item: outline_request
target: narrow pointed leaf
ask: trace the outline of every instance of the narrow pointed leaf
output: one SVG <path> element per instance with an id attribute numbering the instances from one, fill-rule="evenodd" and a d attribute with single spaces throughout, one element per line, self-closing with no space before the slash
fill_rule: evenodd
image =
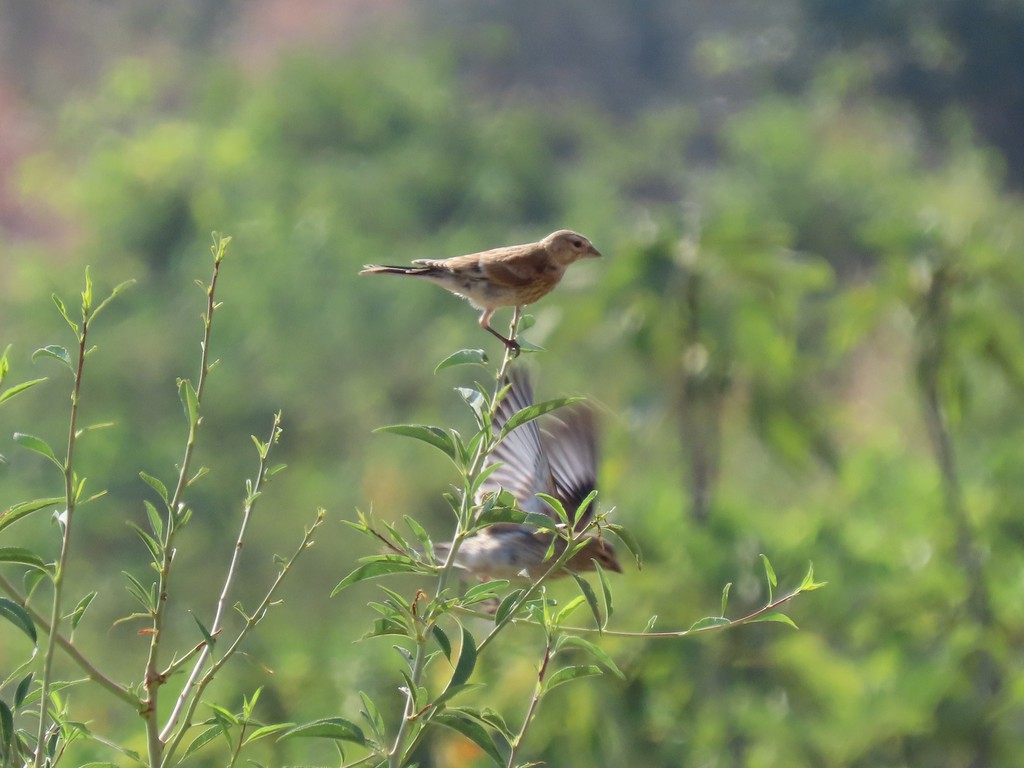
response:
<path id="1" fill-rule="evenodd" d="M 724 587 L 722 592 L 721 603 L 721 616 L 725 617 L 727 610 L 728 600 L 730 589 L 731 591 L 732 582 L 728 582 Z"/>
<path id="2" fill-rule="evenodd" d="M 563 648 L 568 647 L 573 647 L 581 649 L 588 653 L 603 667 L 621 679 L 625 679 L 624 675 L 607 652 L 595 644 L 579 636 L 565 635 L 562 639 L 559 647 Z"/>
<path id="3" fill-rule="evenodd" d="M 19 444 L 26 448 L 42 455 L 46 457 L 50 460 L 59 468 L 63 471 L 63 464 L 58 460 L 50 446 L 42 439 L 32 435 L 24 433 L 15 433 L 13 439 Z"/>
<path id="4" fill-rule="evenodd" d="M 643 561 L 643 555 L 639 543 L 633 534 L 626 528 L 620 525 L 612 523 L 602 524 L 603 528 L 608 530 L 620 539 L 634 557 L 637 564 L 638 569 L 642 569 Z"/>
<path id="5" fill-rule="evenodd" d="M 69 352 L 65 347 L 58 345 L 50 345 L 40 348 L 34 351 L 32 355 L 32 360 L 35 361 L 41 357 L 48 357 L 56 360 L 63 364 L 73 373 L 76 371 Z"/>
<path id="6" fill-rule="evenodd" d="M 197 424 L 199 419 L 199 408 L 198 397 L 195 389 L 190 380 L 186 379 L 179 379 L 178 383 L 179 393 L 179 397 L 184 407 L 189 425 L 194 428 Z"/>
<path id="7" fill-rule="evenodd" d="M 53 506 L 63 504 L 65 500 L 63 497 L 49 497 L 20 503 L 13 506 L 3 512 L 0 516 L 0 531 L 12 524 L 18 520 L 25 517 L 34 512 Z"/>
<path id="8" fill-rule="evenodd" d="M 462 627 L 462 644 L 459 659 L 457 665 L 450 681 L 448 687 L 461 685 L 467 681 L 475 668 L 477 655 L 475 641 L 471 633 L 464 627 Z"/>
<path id="9" fill-rule="evenodd" d="M 45 377 L 19 383 L 0 392 L 0 404 L 12 398 L 34 386 L 48 380 Z"/>
<path id="10" fill-rule="evenodd" d="M 588 605 L 590 609 L 596 625 L 598 629 L 602 629 L 603 623 L 600 608 L 597 596 L 589 582 L 576 573 L 571 573 Z"/>
<path id="11" fill-rule="evenodd" d="M 528 406 L 513 414 L 503 426 L 499 438 L 502 438 L 518 427 L 545 414 L 570 404 L 584 400 L 585 398 L 575 396 L 550 400 Z"/>
<path id="12" fill-rule="evenodd" d="M 37 642 L 37 633 L 31 618 L 24 608 L 10 599 L 0 597 L 0 617 L 5 618 L 26 634 L 34 644 Z"/>
<path id="13" fill-rule="evenodd" d="M 46 572 L 47 570 L 45 562 L 35 553 L 25 548 L 17 547 L 0 547 L 0 563 L 13 563 L 37 569 Z"/>
<path id="14" fill-rule="evenodd" d="M 76 629 L 91 603 L 97 595 L 97 591 L 92 591 L 81 599 L 74 610 L 70 615 L 72 631 Z"/>
<path id="15" fill-rule="evenodd" d="M 780 612 L 770 612 L 750 620 L 748 623 L 771 622 L 776 622 L 786 624 L 798 630 L 798 627 L 792 619 L 786 615 Z"/>
<path id="16" fill-rule="evenodd" d="M 366 743 L 365 737 L 361 729 L 355 724 L 340 717 L 331 717 L 295 726 L 284 733 L 278 740 L 284 740 L 294 738 L 322 738 L 353 742 L 361 745 Z"/>
<path id="17" fill-rule="evenodd" d="M 480 723 L 459 711 L 453 710 L 439 713 L 433 717 L 432 721 L 458 732 L 476 744 L 498 765 L 503 765 L 504 763 L 495 743 L 491 736 Z"/>
<path id="18" fill-rule="evenodd" d="M 409 424 L 411 425 L 392 425 L 378 428 L 373 432 L 382 432 L 407 436 L 427 443 L 440 450 L 452 460 L 457 460 L 457 452 L 452 438 L 445 430 L 435 426 Z"/>
<path id="19" fill-rule="evenodd" d="M 720 616 L 718 617 L 706 617 L 695 622 L 687 631 L 694 632 L 715 627 L 729 626 L 733 623 L 729 620 Z"/>
<path id="20" fill-rule="evenodd" d="M 367 563 L 358 567 L 342 580 L 334 589 L 331 594 L 332 597 L 347 587 L 360 581 L 397 573 L 420 572 L 421 567 L 410 561 L 380 561 Z"/>
<path id="21" fill-rule="evenodd" d="M 558 670 L 546 680 L 543 686 L 544 693 L 547 693 L 559 686 L 570 681 L 583 678 L 602 674 L 600 667 L 593 665 L 576 665 L 562 668 Z"/>
<path id="22" fill-rule="evenodd" d="M 168 500 L 168 492 L 164 483 L 157 478 L 145 472 L 141 471 L 139 473 L 140 478 L 154 489 L 166 504 Z"/>
<path id="23" fill-rule="evenodd" d="M 436 374 L 447 368 L 463 365 L 476 364 L 485 365 L 488 360 L 486 353 L 481 349 L 462 349 L 450 355 L 443 360 L 435 367 L 434 372 Z"/>

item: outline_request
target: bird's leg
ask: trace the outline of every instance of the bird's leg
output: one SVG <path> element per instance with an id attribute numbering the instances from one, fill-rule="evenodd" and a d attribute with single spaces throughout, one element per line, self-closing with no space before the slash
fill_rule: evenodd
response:
<path id="1" fill-rule="evenodd" d="M 514 357 L 518 356 L 520 352 L 520 345 L 513 339 L 504 336 L 490 326 L 490 320 L 494 311 L 493 309 L 486 309 L 480 317 L 480 323 L 481 327 L 502 341 L 505 345 L 512 353 Z M 518 316 L 519 309 L 517 306 L 515 310 Z"/>

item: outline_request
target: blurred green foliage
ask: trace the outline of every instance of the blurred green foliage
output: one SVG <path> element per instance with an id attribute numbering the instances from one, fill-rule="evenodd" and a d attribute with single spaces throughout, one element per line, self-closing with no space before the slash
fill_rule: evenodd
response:
<path id="1" fill-rule="evenodd" d="M 391 521 L 410 513 L 439 536 L 447 529 L 445 464 L 415 445 L 369 434 L 378 425 L 397 422 L 460 423 L 459 371 L 431 372 L 435 363 L 461 346 L 496 348 L 465 304 L 434 288 L 357 278 L 361 264 L 451 255 L 536 239 L 561 226 L 584 231 L 608 258 L 575 267 L 558 291 L 531 309 L 545 394 L 583 393 L 607 407 L 601 499 L 642 540 L 647 567 L 618 578 L 616 623 L 638 629 L 655 613 L 659 628 L 677 628 L 714 611 L 727 581 L 736 611 L 764 602 L 758 552 L 768 552 L 780 574 L 800 574 L 808 559 L 829 587 L 793 607 L 800 632 L 763 624 L 697 641 L 605 641 L 629 681 L 601 680 L 562 687 L 543 703 L 526 752 L 554 768 L 601 765 L 1007 766 L 1024 745 L 1024 682 L 1018 657 L 1022 626 L 1021 422 L 1024 205 L 1006 190 L 1000 155 L 976 141 L 968 114 L 949 110 L 927 123 L 904 102 L 880 97 L 869 54 L 820 55 L 798 89 L 762 91 L 714 122 L 689 99 L 651 100 L 624 117 L 584 91 L 577 97 L 481 87 L 489 70 L 466 72 L 465 62 L 520 49 L 484 44 L 504 28 L 473 25 L 455 42 L 366 40 L 342 56 L 291 54 L 260 78 L 213 57 L 194 70 L 136 58 L 116 64 L 99 87 L 65 105 L 51 145 L 18 168 L 19 194 L 62 224 L 61 243 L 4 240 L 0 287 L 0 344 L 12 343 L 12 378 L 60 377 L 30 356 L 63 332 L 47 294 L 72 292 L 86 263 L 106 287 L 135 278 L 96 334 L 101 354 L 83 390 L 83 418 L 116 425 L 82 438 L 82 471 L 111 492 L 82 515 L 74 579 L 100 591 L 80 639 L 102 661 L 144 656 L 145 641 L 112 620 L 131 609 L 111 553 L 136 571 L 146 560 L 125 520 L 142 521 L 140 472 L 171 471 L 182 435 L 174 377 L 193 374 L 202 295 L 187 288 L 204 275 L 209 230 L 235 237 L 225 276 L 199 463 L 217 468 L 197 489 L 178 598 L 197 611 L 212 610 L 210 565 L 227 561 L 251 455 L 239 449 L 248 434 L 264 434 L 274 410 L 285 414 L 278 458 L 290 465 L 269 494 L 247 556 L 265 562 L 320 504 L 330 515 L 282 606 L 222 692 L 237 710 L 241 691 L 266 686 L 259 704 L 294 722 L 357 712 L 360 687 L 398 712 L 400 700 L 387 644 L 361 643 L 373 588 L 364 584 L 329 602 L 329 590 L 367 548 L 340 524 L 358 506 Z M 60 436 L 63 390 L 49 381 L 0 411 L 0 508 L 51 492 L 38 460 L 10 443 L 14 430 Z M 540 640 L 526 631 L 478 674 L 498 707 L 526 701 Z M 422 765 L 475 765 L 455 734 L 425 746 Z M 53 551 L 53 524 L 34 519 L 5 534 L 13 543 Z M 124 725 L 103 720 L 100 695 L 80 694 L 97 730 L 113 735 Z M 0 667 L 17 635 L 4 627 Z M 290 752 L 267 760 L 331 759 Z M 954 465 L 936 461 L 944 440 Z M 167 628 L 190 639 L 194 625 Z"/>

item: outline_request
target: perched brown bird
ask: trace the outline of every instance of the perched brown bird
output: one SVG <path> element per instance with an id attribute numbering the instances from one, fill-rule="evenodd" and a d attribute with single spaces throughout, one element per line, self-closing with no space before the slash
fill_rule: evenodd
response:
<path id="1" fill-rule="evenodd" d="M 428 280 L 468 300 L 473 307 L 482 310 L 479 324 L 517 354 L 519 346 L 515 340 L 504 336 L 491 327 L 490 321 L 495 309 L 502 307 L 515 307 L 516 320 L 524 306 L 535 302 L 550 292 L 558 284 L 569 265 L 581 258 L 602 256 L 586 237 L 570 230 L 558 230 L 536 243 L 508 246 L 477 253 L 443 259 L 419 259 L 413 261 L 414 266 L 365 265 L 359 274 L 395 274 L 412 276 Z"/>
<path id="2" fill-rule="evenodd" d="M 554 511 L 535 494 L 543 492 L 559 500 L 571 516 L 596 486 L 597 444 L 594 414 L 588 407 L 575 403 L 526 423 L 509 433 L 489 456 L 485 467 L 501 463 L 483 483 L 477 501 L 481 502 L 486 495 L 504 489 L 513 494 L 521 511 L 545 514 L 557 520 Z M 512 578 L 524 575 L 535 580 L 545 573 L 551 564 L 544 560 L 555 534 L 549 531 L 512 523 L 498 523 L 486 528 L 462 542 L 456 556 L 456 565 L 481 578 Z M 585 547 L 568 561 L 566 568 L 575 571 L 593 570 L 595 560 L 606 570 L 622 572 L 612 545 L 595 534 L 587 534 Z M 496 434 L 513 414 L 534 403 L 529 378 L 515 370 L 507 390 L 496 411 L 493 426 Z M 575 531 L 585 528 L 594 516 L 593 502 L 575 524 Z M 435 547 L 436 557 L 446 559 L 450 545 L 442 544 Z M 565 550 L 565 540 L 558 536 L 554 550 L 555 558 Z"/>

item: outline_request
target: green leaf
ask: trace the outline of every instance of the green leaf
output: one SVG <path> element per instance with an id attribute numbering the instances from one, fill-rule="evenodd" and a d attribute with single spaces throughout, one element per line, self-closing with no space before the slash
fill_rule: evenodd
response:
<path id="1" fill-rule="evenodd" d="M 505 579 L 498 579 L 475 585 L 467 590 L 461 601 L 463 605 L 469 605 L 491 599 L 497 597 L 499 591 L 507 587 L 510 582 Z"/>
<path id="2" fill-rule="evenodd" d="M 145 472 L 141 471 L 139 473 L 140 478 L 154 489 L 165 503 L 165 505 L 168 501 L 168 492 L 164 483 L 157 478 Z"/>
<path id="3" fill-rule="evenodd" d="M 181 761 L 183 762 L 189 757 L 214 740 L 222 733 L 222 728 L 220 724 L 216 724 L 208 727 L 197 735 L 188 746 L 182 756 Z"/>
<path id="4" fill-rule="evenodd" d="M 93 600 L 97 595 L 97 591 L 92 591 L 83 597 L 76 606 L 76 607 L 69 617 L 71 622 L 72 632 L 76 629 L 88 608 Z"/>
<path id="5" fill-rule="evenodd" d="M 16 689 L 13 701 L 15 710 L 18 709 L 25 700 L 28 694 L 33 678 L 33 674 L 29 672 L 19 683 Z"/>
<path id="6" fill-rule="evenodd" d="M 65 347 L 58 345 L 48 345 L 34 351 L 32 355 L 32 360 L 35 361 L 41 357 L 48 357 L 54 359 L 63 364 L 74 374 L 75 372 L 75 366 L 68 351 Z"/>
<path id="7" fill-rule="evenodd" d="M 457 665 L 450 681 L 447 687 L 449 687 L 461 685 L 467 681 L 471 675 L 476 664 L 477 653 L 475 641 L 471 633 L 463 625 L 462 630 L 462 641 L 459 659 Z"/>
<path id="8" fill-rule="evenodd" d="M 572 647 L 582 649 L 588 653 L 603 667 L 621 679 L 625 679 L 624 675 L 607 652 L 595 644 L 579 636 L 567 635 L 560 637 L 559 648 Z"/>
<path id="9" fill-rule="evenodd" d="M 360 712 L 370 725 L 374 733 L 381 742 L 386 738 L 386 727 L 383 719 L 377 707 L 370 697 L 364 692 L 359 690 L 359 695 L 363 705 L 363 710 Z"/>
<path id="10" fill-rule="evenodd" d="M 355 724 L 342 718 L 333 717 L 318 720 L 296 726 L 289 729 L 278 739 L 280 741 L 293 738 L 322 738 L 352 742 L 362 745 L 366 743 L 362 730 Z"/>
<path id="11" fill-rule="evenodd" d="M 126 289 L 131 286 L 136 282 L 135 279 L 129 279 L 117 285 L 112 291 L 95 309 L 92 314 L 94 318 L 102 310 L 117 296 Z"/>
<path id="12" fill-rule="evenodd" d="M 433 722 L 456 731 L 476 744 L 498 765 L 503 765 L 504 763 L 495 743 L 490 735 L 481 724 L 460 710 L 451 709 L 444 712 L 439 713 L 432 718 Z"/>
<path id="13" fill-rule="evenodd" d="M 597 665 L 575 665 L 559 669 L 544 682 L 543 691 L 545 694 L 562 684 L 578 679 L 602 674 L 602 670 Z"/>
<path id="14" fill-rule="evenodd" d="M 54 463 L 63 472 L 65 467 L 56 457 L 51 447 L 42 439 L 26 433 L 14 433 L 13 439 L 19 444 L 26 448 L 42 455 L 46 457 Z"/>
<path id="15" fill-rule="evenodd" d="M 0 563 L 12 563 L 30 567 L 46 572 L 47 570 L 45 562 L 35 553 L 25 548 L 17 547 L 0 547 Z"/>
<path id="16" fill-rule="evenodd" d="M 588 605 L 594 618 L 597 628 L 601 629 L 603 625 L 600 608 L 597 596 L 589 582 L 577 574 L 570 572 Z"/>
<path id="17" fill-rule="evenodd" d="M 15 738 L 15 732 L 13 715 L 12 711 L 6 703 L 0 700 L 0 755 L 6 756 L 10 752 Z"/>
<path id="18" fill-rule="evenodd" d="M 161 546 L 154 538 L 135 523 L 128 521 L 127 525 L 132 528 L 144 543 L 150 552 L 153 559 L 158 562 L 162 559 L 161 552 Z"/>
<path id="19" fill-rule="evenodd" d="M 246 737 L 243 744 L 248 744 L 265 737 L 296 726 L 294 723 L 276 723 L 262 726 L 258 728 Z"/>
<path id="20" fill-rule="evenodd" d="M 750 621 L 746 623 L 775 622 L 786 624 L 798 630 L 798 627 L 793 620 L 786 615 L 780 612 L 770 612 L 749 620 Z"/>
<path id="21" fill-rule="evenodd" d="M 26 634 L 35 645 L 37 642 L 37 634 L 32 619 L 24 608 L 10 599 L 6 598 L 0 597 L 0 617 L 5 618 Z"/>
<path id="22" fill-rule="evenodd" d="M 79 333 L 79 327 L 70 317 L 63 301 L 55 292 L 51 297 L 59 312 L 71 328 L 77 337 Z"/>
<path id="23" fill-rule="evenodd" d="M 450 640 L 437 624 L 434 624 L 432 628 L 432 634 L 435 640 L 447 659 L 450 661 L 452 649 Z"/>
<path id="24" fill-rule="evenodd" d="M 556 627 L 560 625 L 581 605 L 586 602 L 585 597 L 578 595 L 566 603 L 558 612 L 555 616 L 552 625 Z"/>
<path id="25" fill-rule="evenodd" d="M 163 540 L 164 532 L 163 520 L 153 504 L 147 500 L 143 500 L 144 504 L 151 529 L 153 533 L 158 539 Z"/>
<path id="26" fill-rule="evenodd" d="M 818 582 L 814 580 L 813 563 L 810 562 L 808 570 L 799 588 L 798 592 L 805 592 L 817 590 L 827 585 L 829 582 Z"/>
<path id="27" fill-rule="evenodd" d="M 178 379 L 179 397 L 185 409 L 189 425 L 194 428 L 198 424 L 199 416 L 199 406 L 198 397 L 195 389 L 190 380 L 186 379 Z"/>
<path id="28" fill-rule="evenodd" d="M 212 649 L 216 643 L 216 639 L 210 632 L 196 615 L 195 613 L 190 610 L 189 612 L 202 635 L 208 647 Z"/>
<path id="29" fill-rule="evenodd" d="M 600 628 L 603 629 L 607 626 L 614 609 L 610 582 L 605 571 L 597 561 L 592 561 L 598 577 L 602 592 L 602 596 L 605 608 L 605 614 Z"/>
<path id="30" fill-rule="evenodd" d="M 342 580 L 334 589 L 331 594 L 332 597 L 344 589 L 358 582 L 391 574 L 417 572 L 422 571 L 422 567 L 410 560 L 386 560 L 367 563 L 358 567 Z"/>
<path id="31" fill-rule="evenodd" d="M 522 596 L 525 590 L 521 588 L 512 591 L 503 599 L 495 613 L 494 621 L 496 625 L 502 623 L 508 614 L 516 605 L 518 601 Z"/>
<path id="32" fill-rule="evenodd" d="M 729 593 L 731 589 L 732 583 L 731 581 L 724 586 L 722 593 L 721 604 L 721 616 L 725 617 L 727 609 Z"/>
<path id="33" fill-rule="evenodd" d="M 43 382 L 47 381 L 47 377 L 43 377 L 18 384 L 0 392 L 0 404 L 10 399 L 32 387 Z"/>
<path id="34" fill-rule="evenodd" d="M 528 406 L 513 414 L 504 425 L 499 435 L 499 439 L 503 438 L 514 429 L 545 414 L 570 404 L 586 399 L 578 396 L 550 400 Z"/>
<path id="35" fill-rule="evenodd" d="M 479 513 L 474 528 L 480 528 L 499 523 L 513 523 L 546 530 L 558 531 L 558 523 L 547 515 L 540 513 L 527 513 L 511 507 L 496 506 Z"/>
<path id="36" fill-rule="evenodd" d="M 637 564 L 638 569 L 642 569 L 643 557 L 639 543 L 631 532 L 626 528 L 620 525 L 611 523 L 606 523 L 601 526 L 612 533 L 619 538 L 634 557 Z"/>
<path id="37" fill-rule="evenodd" d="M 690 632 L 695 632 L 708 629 L 714 627 L 722 627 L 731 625 L 733 622 L 723 617 L 720 616 L 716 617 L 706 617 L 695 622 L 687 631 Z"/>
<path id="38" fill-rule="evenodd" d="M 546 503 L 555 513 L 559 521 L 568 526 L 570 522 L 568 514 L 560 500 L 546 493 L 537 493 L 536 496 Z"/>
<path id="39" fill-rule="evenodd" d="M 51 497 L 22 502 L 11 507 L 0 514 L 0 531 L 22 518 L 27 516 L 32 513 L 56 505 L 62 505 L 65 500 L 63 497 Z"/>
<path id="40" fill-rule="evenodd" d="M 768 585 L 769 603 L 772 599 L 773 592 L 777 585 L 777 579 L 773 568 L 767 556 L 762 553 L 760 556 L 763 562 L 766 574 Z"/>
<path id="41" fill-rule="evenodd" d="M 428 533 L 418 521 L 406 514 L 403 518 L 406 524 L 416 537 L 425 552 L 432 555 L 433 551 L 433 545 L 432 540 Z"/>
<path id="42" fill-rule="evenodd" d="M 434 372 L 436 374 L 445 369 L 456 366 L 474 364 L 484 365 L 488 362 L 488 358 L 484 350 L 480 349 L 462 349 L 450 355 L 443 360 L 435 367 Z"/>
<path id="43" fill-rule="evenodd" d="M 407 436 L 427 443 L 439 449 L 455 462 L 458 455 L 454 442 L 449 434 L 437 426 L 406 424 L 408 425 L 393 425 L 381 427 L 374 430 L 375 433 L 382 432 Z"/>

